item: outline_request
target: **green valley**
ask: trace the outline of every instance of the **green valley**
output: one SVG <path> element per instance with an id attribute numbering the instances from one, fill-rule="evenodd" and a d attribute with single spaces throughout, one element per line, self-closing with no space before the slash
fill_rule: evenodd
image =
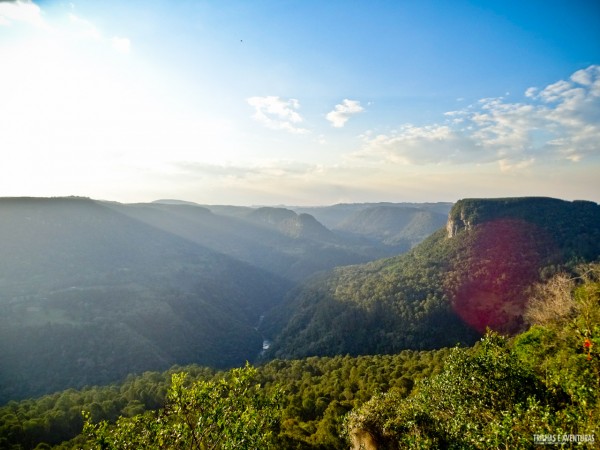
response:
<path id="1" fill-rule="evenodd" d="M 125 448 L 128 441 L 139 448 L 202 448 L 210 442 L 252 448 L 308 449 L 367 448 L 497 448 L 504 442 L 529 449 L 532 434 L 594 435 L 597 413 L 599 305 L 600 205 L 590 202 L 546 198 L 464 199 L 452 206 L 443 225 L 425 237 L 438 212 L 429 205 L 337 205 L 317 211 L 334 225 L 329 228 L 311 214 L 294 208 L 210 206 L 168 201 L 131 205 L 74 198 L 0 198 L 0 394 L 0 443 L 3 448 Z M 404 247 L 408 252 L 382 258 Z"/>

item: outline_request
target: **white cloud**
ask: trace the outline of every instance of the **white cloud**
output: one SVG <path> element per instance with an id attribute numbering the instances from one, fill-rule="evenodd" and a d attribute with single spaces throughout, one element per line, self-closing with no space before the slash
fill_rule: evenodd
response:
<path id="1" fill-rule="evenodd" d="M 502 172 L 508 172 L 516 170 L 521 170 L 529 167 L 533 165 L 536 159 L 532 157 L 525 160 L 518 161 L 514 161 L 509 159 L 502 159 L 498 161 L 500 170 Z"/>
<path id="2" fill-rule="evenodd" d="M 501 171 L 524 170 L 539 162 L 558 161 L 580 162 L 587 158 L 600 156 L 600 66 L 591 66 L 573 73 L 569 81 L 561 80 L 540 89 L 533 87 L 526 90 L 524 102 L 506 102 L 503 97 L 482 99 L 477 104 L 458 111 L 446 112 L 446 123 L 425 125 L 420 127 L 408 126 L 401 127 L 399 131 L 380 135 L 363 137 L 364 147 L 353 156 L 381 164 L 392 162 L 408 164 L 465 163 L 483 164 L 493 162 L 497 163 Z"/>
<path id="3" fill-rule="evenodd" d="M 245 165 L 233 164 L 214 164 L 202 162 L 175 162 L 174 166 L 182 174 L 193 177 L 226 177 L 232 179 L 241 179 L 252 180 L 270 178 L 268 179 L 295 177 L 301 177 L 313 174 L 319 170 L 319 166 L 313 164 L 309 164 L 286 160 L 267 160 Z"/>
<path id="4" fill-rule="evenodd" d="M 331 122 L 332 126 L 338 128 L 344 127 L 345 124 L 349 119 L 352 116 L 365 110 L 360 104 L 360 102 L 355 100 L 344 99 L 341 104 L 336 105 L 335 108 L 326 115 L 326 119 Z"/>
<path id="5" fill-rule="evenodd" d="M 6 1 L 0 2 L 0 25 L 9 26 L 15 22 L 19 22 L 24 23 L 38 27 L 43 27 L 45 24 L 39 6 L 35 4 L 30 0 L 19 0 L 15 1 Z"/>
<path id="6" fill-rule="evenodd" d="M 300 107 L 299 101 L 295 99 L 284 100 L 277 96 L 269 96 L 261 97 L 255 96 L 247 99 L 247 103 L 256 110 L 252 117 L 259 122 L 271 129 L 284 130 L 293 133 L 300 134 L 307 133 L 309 130 L 296 126 L 304 120 L 297 111 Z"/>
<path id="7" fill-rule="evenodd" d="M 550 102 L 557 101 L 564 97 L 564 94 L 570 90 L 571 90 L 572 84 L 563 80 L 561 80 L 548 86 L 536 96 L 546 102 Z"/>
<path id="8" fill-rule="evenodd" d="M 386 134 L 382 134 L 372 137 L 368 135 L 364 136 L 365 147 L 354 155 L 361 159 L 370 159 L 374 157 L 387 162 L 403 164 L 433 164 L 467 162 L 472 160 L 473 154 L 481 151 L 469 137 L 447 125 L 432 125 L 419 127 L 407 125 L 396 131 Z"/>
<path id="9" fill-rule="evenodd" d="M 593 81 L 593 79 L 590 68 L 586 69 L 583 69 L 576 72 L 571 76 L 571 80 L 577 83 L 587 86 L 591 85 Z M 598 70 L 599 68 L 597 67 L 594 69 Z"/>

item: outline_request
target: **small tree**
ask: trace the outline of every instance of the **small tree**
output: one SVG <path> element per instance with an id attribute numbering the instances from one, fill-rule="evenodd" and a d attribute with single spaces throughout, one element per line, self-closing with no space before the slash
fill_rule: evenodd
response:
<path id="1" fill-rule="evenodd" d="M 576 310 L 576 305 L 572 295 L 572 292 L 575 286 L 575 280 L 565 273 L 559 273 L 545 283 L 540 283 L 534 286 L 525 314 L 525 318 L 528 323 L 534 325 L 546 325 L 550 323 L 555 323 L 572 317 Z"/>
<path id="2" fill-rule="evenodd" d="M 104 450 L 139 449 L 172 449 L 221 450 L 240 449 L 244 450 L 272 448 L 273 430 L 279 419 L 278 399 L 280 395 L 279 391 L 268 397 L 255 381 L 257 370 L 248 365 L 244 369 L 232 369 L 226 378 L 214 381 L 197 381 L 188 385 L 185 372 L 172 375 L 172 384 L 168 392 L 165 408 L 158 412 L 150 412 L 130 418 L 121 417 L 113 427 L 106 422 L 92 424 L 88 414 L 85 418 L 84 433 L 89 436 L 93 448 Z"/>

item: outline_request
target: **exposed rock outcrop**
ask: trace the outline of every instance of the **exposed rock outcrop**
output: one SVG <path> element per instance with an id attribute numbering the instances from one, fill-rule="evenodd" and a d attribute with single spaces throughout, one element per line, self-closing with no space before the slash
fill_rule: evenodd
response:
<path id="1" fill-rule="evenodd" d="M 447 237 L 451 238 L 457 235 L 460 231 L 464 230 L 469 231 L 472 227 L 472 222 L 466 218 L 463 210 L 458 217 L 449 216 L 446 226 L 447 233 Z"/>

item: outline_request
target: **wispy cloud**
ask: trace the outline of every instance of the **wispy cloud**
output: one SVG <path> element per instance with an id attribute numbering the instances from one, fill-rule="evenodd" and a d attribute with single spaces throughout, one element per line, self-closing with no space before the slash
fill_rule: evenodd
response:
<path id="1" fill-rule="evenodd" d="M 361 190 L 355 184 L 357 174 L 348 175 L 344 170 L 340 172 L 334 167 L 288 160 L 261 160 L 246 165 L 237 163 L 231 164 L 210 164 L 190 161 L 174 163 L 172 176 L 178 188 L 188 192 L 182 196 L 188 197 L 191 192 L 208 192 L 205 202 L 214 203 L 214 194 L 210 194 L 210 190 L 236 198 L 236 204 L 315 204 L 315 199 L 325 195 L 328 203 L 331 191 L 336 202 L 340 197 L 341 192 L 345 193 L 342 198 L 350 199 L 354 197 L 347 192 Z"/>
<path id="2" fill-rule="evenodd" d="M 205 178 L 210 177 L 223 178 L 252 181 L 253 180 L 263 180 L 267 179 L 271 180 L 294 177 L 302 177 L 319 172 L 323 169 L 317 165 L 285 160 L 273 160 L 271 161 L 263 161 L 245 165 L 233 164 L 214 164 L 202 162 L 188 161 L 183 161 L 171 163 L 178 173 L 184 176 Z"/>
<path id="3" fill-rule="evenodd" d="M 535 87 L 527 89 L 522 102 L 507 102 L 505 97 L 481 99 L 478 103 L 461 110 L 446 113 L 446 122 L 417 127 L 406 124 L 395 132 L 376 135 L 368 134 L 363 136 L 364 146 L 353 156 L 373 162 L 394 162 L 406 164 L 467 163 L 480 164 L 494 162 L 504 171 L 528 168 L 540 160 L 577 162 L 593 156 L 600 156 L 600 66 L 594 65 L 576 72 L 567 80 L 561 80 L 540 89 Z"/>
<path id="4" fill-rule="evenodd" d="M 426 126 L 418 127 L 411 125 L 405 125 L 398 130 L 387 134 L 374 135 L 368 134 L 363 136 L 365 147 L 354 155 L 366 160 L 374 160 L 406 165 L 411 164 L 433 164 L 467 162 L 473 159 L 473 154 L 481 151 L 466 134 L 447 125 L 434 124 Z"/>
<path id="5" fill-rule="evenodd" d="M 334 109 L 326 115 L 326 119 L 331 122 L 332 127 L 340 128 L 344 127 L 345 123 L 354 115 L 364 111 L 364 108 L 361 106 L 359 101 L 354 100 L 344 99 L 341 104 L 337 104 Z"/>
<path id="6" fill-rule="evenodd" d="M 24 23 L 38 27 L 44 27 L 45 23 L 39 6 L 34 3 L 30 0 L 18 0 L 16 1 L 4 1 L 0 2 L 0 26 L 10 26 L 14 23 Z"/>
<path id="7" fill-rule="evenodd" d="M 247 99 L 247 103 L 256 110 L 252 117 L 265 126 L 272 129 L 283 130 L 293 133 L 302 134 L 309 131 L 296 125 L 304 121 L 297 111 L 300 107 L 299 101 L 295 99 L 284 100 L 277 96 L 267 96 L 263 97 L 255 96 Z"/>

